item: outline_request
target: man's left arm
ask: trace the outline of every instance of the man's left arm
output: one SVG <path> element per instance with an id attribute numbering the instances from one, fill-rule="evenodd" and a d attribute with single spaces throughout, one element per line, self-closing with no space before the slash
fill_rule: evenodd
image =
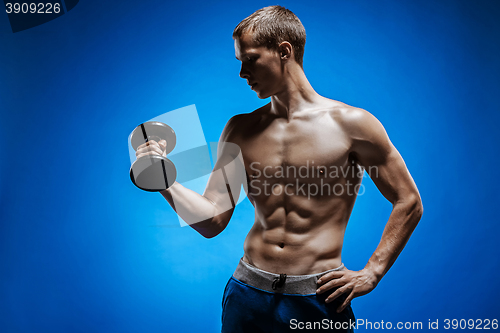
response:
<path id="1" fill-rule="evenodd" d="M 362 166 L 368 171 L 371 178 L 384 197 L 393 204 L 393 209 L 383 232 L 380 243 L 364 268 L 360 271 L 345 270 L 326 274 L 318 280 L 318 294 L 334 288 L 338 288 L 325 301 L 330 302 L 342 294 L 346 294 L 348 296 L 338 310 L 339 313 L 349 304 L 354 297 L 365 295 L 375 288 L 378 283 L 391 267 L 405 246 L 422 215 L 423 207 L 418 190 L 401 156 L 390 140 L 383 126 L 373 115 L 362 109 L 353 109 L 346 113 L 342 120 L 347 132 L 352 138 L 351 154 L 357 161 Z"/>

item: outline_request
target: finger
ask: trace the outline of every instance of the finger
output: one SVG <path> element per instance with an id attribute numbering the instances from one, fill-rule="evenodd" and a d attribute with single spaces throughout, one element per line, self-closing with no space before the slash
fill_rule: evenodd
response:
<path id="1" fill-rule="evenodd" d="M 145 156 L 161 156 L 161 154 L 157 151 L 146 151 L 142 152 L 136 152 L 136 158 L 138 159 Z"/>
<path id="2" fill-rule="evenodd" d="M 145 154 L 149 152 L 153 152 L 160 155 L 164 152 L 158 147 L 160 146 L 150 145 L 152 146 L 148 146 L 141 149 L 139 149 L 136 151 L 136 155 L 143 154 Z"/>
<path id="3" fill-rule="evenodd" d="M 156 155 L 158 154 L 150 153 L 145 153 L 141 154 L 136 154 L 136 158 L 139 159 L 146 156 Z"/>
<path id="4" fill-rule="evenodd" d="M 157 152 L 153 151 L 150 151 L 146 152 L 136 153 L 136 159 L 138 159 L 145 156 L 161 156 L 161 154 Z"/>
<path id="5" fill-rule="evenodd" d="M 136 159 L 139 159 L 143 157 L 150 156 L 158 156 L 158 154 L 153 152 L 147 152 L 149 153 L 145 153 L 136 155 Z"/>
<path id="6" fill-rule="evenodd" d="M 333 288 L 345 285 L 346 282 L 345 279 L 341 278 L 337 279 L 333 279 L 325 283 L 315 291 L 317 292 L 315 293 L 320 294 Z"/>
<path id="7" fill-rule="evenodd" d="M 329 296 L 326 298 L 325 302 L 328 303 L 332 302 L 333 301 L 348 290 L 348 289 L 347 285 L 344 286 L 339 288 Z"/>
<path id="8" fill-rule="evenodd" d="M 354 297 L 354 291 L 351 291 L 351 292 L 347 297 L 343 303 L 337 310 L 338 313 L 342 312 L 350 303 L 351 301 Z"/>
<path id="9" fill-rule="evenodd" d="M 157 143 L 155 140 L 151 140 L 142 144 L 137 147 L 137 150 L 145 148 L 149 146 L 157 146 L 159 147 L 158 141 Z"/>
<path id="10" fill-rule="evenodd" d="M 165 148 L 166 150 L 167 144 L 166 140 L 163 140 L 163 139 L 158 142 L 158 143 L 160 147 L 164 152 Z"/>
<path id="11" fill-rule="evenodd" d="M 333 271 L 321 276 L 317 281 L 318 284 L 322 284 L 333 279 L 340 278 L 344 276 L 345 272 L 343 271 Z"/>
<path id="12" fill-rule="evenodd" d="M 167 153 L 166 155 L 166 149 L 168 144 L 166 140 L 160 140 L 158 143 L 162 151 L 162 156 L 166 157 Z"/>

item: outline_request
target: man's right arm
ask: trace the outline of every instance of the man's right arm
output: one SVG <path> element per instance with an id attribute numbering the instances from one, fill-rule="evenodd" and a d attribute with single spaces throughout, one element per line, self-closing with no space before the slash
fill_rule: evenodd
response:
<path id="1" fill-rule="evenodd" d="M 244 167 L 239 147 L 236 144 L 228 142 L 233 139 L 233 135 L 235 128 L 237 115 L 229 120 L 224 129 L 219 141 L 217 154 L 218 158 L 210 177 L 203 195 L 197 193 L 176 182 L 166 190 L 160 192 L 163 196 L 182 219 L 194 229 L 206 238 L 211 238 L 223 231 L 229 222 L 239 197 L 241 186 L 245 178 L 245 174 Z"/>

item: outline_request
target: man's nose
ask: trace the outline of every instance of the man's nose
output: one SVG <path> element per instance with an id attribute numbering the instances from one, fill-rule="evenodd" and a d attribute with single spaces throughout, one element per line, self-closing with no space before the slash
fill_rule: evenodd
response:
<path id="1" fill-rule="evenodd" d="M 243 64 L 242 64 L 239 75 L 242 78 L 247 79 L 249 78 L 249 74 L 247 70 Z"/>

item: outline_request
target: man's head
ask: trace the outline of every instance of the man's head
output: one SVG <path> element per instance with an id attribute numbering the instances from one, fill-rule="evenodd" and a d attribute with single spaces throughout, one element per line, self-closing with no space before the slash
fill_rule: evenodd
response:
<path id="1" fill-rule="evenodd" d="M 283 80 L 283 64 L 293 62 L 301 68 L 306 36 L 304 28 L 299 19 L 288 9 L 278 6 L 271 6 L 260 9 L 239 23 L 233 33 L 236 56 L 242 63 L 240 76 L 246 79 L 261 98 L 265 98 L 277 93 L 280 89 L 280 84 Z"/>
<path id="2" fill-rule="evenodd" d="M 306 39 L 306 34 L 305 29 L 297 16 L 289 10 L 280 6 L 270 6 L 258 10 L 240 22 L 233 32 L 233 39 L 240 38 L 245 34 L 251 34 L 253 40 L 257 45 L 266 47 L 272 50 L 279 51 L 279 45 L 286 41 L 290 43 L 293 49 L 295 61 L 302 67 L 304 50 Z"/>

